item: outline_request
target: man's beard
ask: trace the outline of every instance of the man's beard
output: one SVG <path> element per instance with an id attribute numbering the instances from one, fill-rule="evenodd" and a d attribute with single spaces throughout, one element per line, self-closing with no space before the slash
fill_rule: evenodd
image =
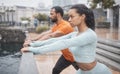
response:
<path id="1" fill-rule="evenodd" d="M 52 22 L 54 23 L 58 21 L 56 17 L 55 19 L 51 19 Z"/>

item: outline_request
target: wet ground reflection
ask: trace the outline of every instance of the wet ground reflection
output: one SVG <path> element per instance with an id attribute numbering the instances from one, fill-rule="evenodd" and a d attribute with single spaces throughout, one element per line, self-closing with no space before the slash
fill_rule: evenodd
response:
<path id="1" fill-rule="evenodd" d="M 98 36 L 98 37 L 107 39 L 120 41 L 120 28 L 107 28 L 109 29 L 105 28 L 96 28 L 96 30 L 95 30 Z"/>

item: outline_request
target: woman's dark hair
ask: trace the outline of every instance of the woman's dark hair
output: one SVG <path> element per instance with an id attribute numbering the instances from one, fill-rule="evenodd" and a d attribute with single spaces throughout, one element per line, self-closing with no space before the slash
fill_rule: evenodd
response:
<path id="1" fill-rule="evenodd" d="M 57 13 L 61 13 L 60 14 L 63 18 L 64 11 L 63 13 L 63 9 L 59 6 L 55 6 L 50 9 L 55 9 L 56 14 Z"/>
<path id="2" fill-rule="evenodd" d="M 76 12 L 81 15 L 84 14 L 85 14 L 86 18 L 85 17 L 85 21 L 88 27 L 94 30 L 95 30 L 95 24 L 94 15 L 92 10 L 87 8 L 84 4 L 75 4 L 77 5 L 73 5 L 70 9 L 76 9 Z"/>

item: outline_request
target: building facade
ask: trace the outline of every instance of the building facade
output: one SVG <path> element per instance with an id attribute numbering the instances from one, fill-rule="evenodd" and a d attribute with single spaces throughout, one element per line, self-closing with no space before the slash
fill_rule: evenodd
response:
<path id="1" fill-rule="evenodd" d="M 63 7 L 68 5 L 72 5 L 72 0 L 53 0 L 53 6 L 59 6 Z"/>
<path id="2" fill-rule="evenodd" d="M 35 9 L 33 8 L 21 6 L 0 6 L 1 10 L 0 8 L 0 22 L 5 22 L 10 24 L 13 23 L 11 24 L 16 23 L 17 24 L 21 22 L 21 18 L 23 17 L 30 18 L 31 19 L 33 14 L 35 13 Z"/>
<path id="3" fill-rule="evenodd" d="M 36 14 L 40 13 L 44 14 L 43 13 L 47 15 L 49 14 L 49 10 L 47 9 L 38 9 L 30 7 L 20 6 L 0 6 L 0 23 L 7 23 L 11 24 L 15 23 L 16 24 L 20 24 L 22 20 L 20 19 L 23 17 L 30 18 L 30 20 L 33 20 L 35 18 L 33 16 Z"/>
<path id="4" fill-rule="evenodd" d="M 109 22 L 110 22 L 112 27 L 119 28 L 120 28 L 120 0 L 115 0 L 115 4 L 116 3 L 112 8 L 108 9 L 107 10 L 107 18 Z"/>

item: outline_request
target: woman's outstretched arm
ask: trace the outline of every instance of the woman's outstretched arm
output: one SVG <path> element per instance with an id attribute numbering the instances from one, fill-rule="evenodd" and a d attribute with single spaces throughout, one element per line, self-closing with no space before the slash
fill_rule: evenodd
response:
<path id="1" fill-rule="evenodd" d="M 46 45 L 39 47 L 30 47 L 26 50 L 33 52 L 34 53 L 38 53 L 43 54 L 44 53 L 51 52 L 64 49 L 67 48 L 75 46 L 85 46 L 86 45 L 94 42 L 98 40 L 97 39 L 96 34 L 90 32 L 86 32 L 78 36 L 73 38 L 60 40 L 47 45 Z"/>

